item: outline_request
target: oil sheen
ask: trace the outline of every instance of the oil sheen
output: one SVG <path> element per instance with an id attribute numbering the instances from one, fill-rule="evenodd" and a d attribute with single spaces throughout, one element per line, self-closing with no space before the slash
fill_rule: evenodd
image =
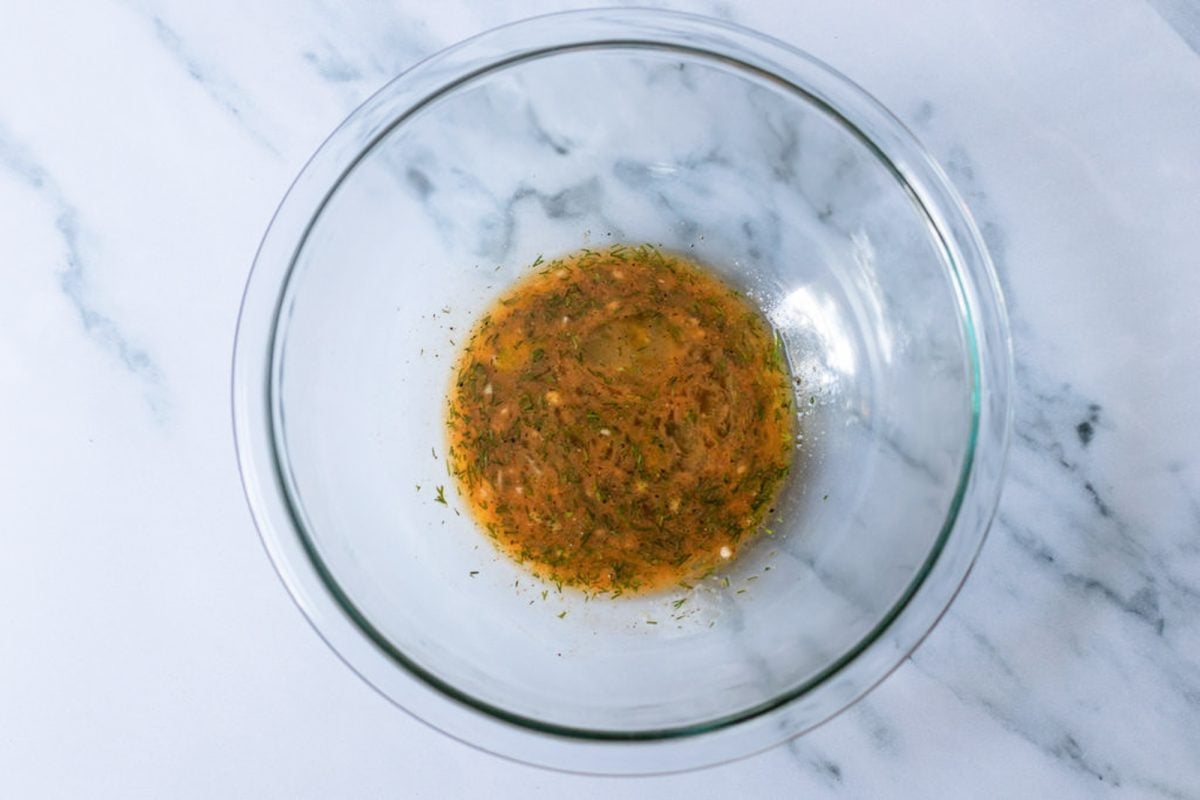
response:
<path id="1" fill-rule="evenodd" d="M 648 246 L 616 246 L 598 251 L 586 250 L 549 262 L 539 261 L 525 278 L 509 288 L 477 322 L 457 361 L 446 408 L 450 463 L 461 494 L 480 526 L 500 549 L 544 579 L 612 595 L 651 591 L 704 576 L 728 560 L 760 530 L 791 467 L 795 441 L 792 384 L 777 338 L 762 314 L 742 295 L 697 264 Z"/>

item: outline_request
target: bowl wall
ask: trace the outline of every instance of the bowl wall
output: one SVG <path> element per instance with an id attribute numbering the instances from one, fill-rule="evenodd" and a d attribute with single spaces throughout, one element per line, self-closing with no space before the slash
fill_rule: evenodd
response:
<path id="1" fill-rule="evenodd" d="M 535 762 L 606 771 L 645 771 L 645 766 L 609 767 L 604 757 L 546 752 L 546 742 L 702 740 L 758 719 L 740 746 L 658 759 L 663 769 L 709 762 L 777 740 L 829 715 L 880 679 L 927 630 L 966 574 L 994 505 L 1007 426 L 1007 343 L 1001 308 L 979 240 L 941 177 L 896 123 L 849 83 L 793 50 L 714 23 L 676 15 L 588 12 L 524 23 L 435 58 L 375 97 L 326 144 L 283 205 L 256 265 L 239 334 L 235 400 L 246 485 L 275 562 L 318 630 L 384 693 L 456 735 Z M 766 535 L 721 573 L 688 590 L 611 601 L 543 584 L 494 549 L 457 496 L 445 462 L 444 406 L 458 345 L 490 302 L 535 261 L 589 246 L 645 242 L 694 258 L 749 294 L 780 333 L 793 371 L 799 415 L 796 468 Z M 984 484 L 975 486 L 981 424 L 988 438 Z M 542 744 L 516 744 L 524 731 L 548 737 Z M 762 715 L 786 707 L 791 712 L 767 727 Z M 906 625 L 896 623 L 915 600 L 921 607 Z M 484 742 L 479 724 L 504 730 Z"/>

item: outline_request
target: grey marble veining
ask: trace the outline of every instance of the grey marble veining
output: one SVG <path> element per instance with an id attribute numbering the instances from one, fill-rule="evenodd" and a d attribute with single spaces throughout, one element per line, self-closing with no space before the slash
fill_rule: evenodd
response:
<path id="1" fill-rule="evenodd" d="M 689 775 L 615 782 L 544 773 L 495 759 L 434 734 L 375 696 L 319 644 L 273 580 L 238 492 L 225 405 L 228 351 L 243 278 L 256 240 L 292 176 L 337 121 L 394 74 L 442 46 L 501 22 L 566 6 L 554 2 L 338 5 L 324 2 L 200 5 L 163 1 L 132 5 L 80 4 L 66 16 L 30 5 L 7 9 L 0 39 L 0 379 L 8 425 L 0 433 L 0 493 L 10 545 L 0 565 L 0 637 L 15 655 L 0 665 L 0 794 L 7 796 L 523 796 L 634 797 L 1200 797 L 1200 436 L 1195 424 L 1198 304 L 1200 78 L 1195 7 L 1185 2 L 1025 4 L 698 4 L 685 6 L 766 30 L 829 61 L 880 98 L 924 141 L 966 199 L 992 251 L 1012 316 L 1018 396 L 1008 484 L 988 542 L 959 599 L 928 639 L 876 692 L 812 734 L 744 762 Z M 597 213 L 609 187 L 653 185 L 652 165 L 633 159 L 608 172 L 502 194 L 480 185 L 479 202 L 495 210 L 496 228 L 477 237 L 479 252 L 500 255 L 515 246 L 503 221 L 527 207 L 547 216 Z M 534 146 L 570 159 L 579 136 L 531 108 L 513 115 Z M 396 175 L 436 213 L 438 187 L 472 179 L 439 165 Z M 777 124 L 777 175 L 802 193 L 807 177 L 788 174 L 802 131 Z M 769 258 L 782 233 L 768 216 L 741 233 Z M 722 152 L 697 153 L 719 175 Z M 811 209 L 836 226 L 837 207 Z M 660 200 L 678 210 L 688 199 L 667 194 Z"/>
<path id="2" fill-rule="evenodd" d="M 65 196 L 57 181 L 11 133 L 0 126 L 0 168 L 14 180 L 33 192 L 52 218 L 63 250 L 62 260 L 58 266 L 59 285 L 63 295 L 74 308 L 83 332 L 105 350 L 114 355 L 124 367 L 144 384 L 147 400 L 158 418 L 167 413 L 167 402 L 159 368 L 147 350 L 129 339 L 118 324 L 91 296 L 88 285 L 89 266 L 87 253 L 89 233 L 83 222 L 79 211 Z"/>

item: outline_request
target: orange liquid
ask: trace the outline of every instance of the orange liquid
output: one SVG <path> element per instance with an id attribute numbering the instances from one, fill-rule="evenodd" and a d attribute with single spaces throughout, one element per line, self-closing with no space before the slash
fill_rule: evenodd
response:
<path id="1" fill-rule="evenodd" d="M 793 397 L 786 365 L 767 322 L 746 299 L 696 264 L 648 247 L 616 247 L 597 252 L 584 251 L 544 265 L 508 290 L 477 323 L 458 361 L 447 410 L 450 464 L 462 493 L 478 522 L 500 549 L 544 578 L 589 590 L 617 593 L 650 591 L 698 577 L 727 561 L 761 527 L 790 468 L 794 446 Z"/>

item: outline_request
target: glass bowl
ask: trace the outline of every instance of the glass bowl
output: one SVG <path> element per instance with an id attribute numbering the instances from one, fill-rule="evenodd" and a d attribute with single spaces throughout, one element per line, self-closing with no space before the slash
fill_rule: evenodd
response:
<path id="1" fill-rule="evenodd" d="M 900 123 L 862 90 L 816 59 L 767 37 L 714 20 L 658 11 L 594 10 L 541 17 L 494 30 L 433 56 L 385 86 L 338 128 L 306 165 L 270 223 L 250 276 L 239 321 L 233 375 L 234 431 L 246 494 L 270 558 L 304 614 L 340 657 L 388 699 L 452 737 L 524 762 L 575 771 L 638 774 L 688 769 L 753 753 L 810 729 L 859 698 L 900 663 L 945 612 L 980 549 L 1000 491 L 1009 425 L 1010 348 L 1002 299 L 981 238 L 943 173 Z M 794 476 L 777 505 L 771 529 L 716 576 L 677 591 L 612 600 L 542 583 L 493 548 L 456 495 L 444 458 L 444 406 L 457 345 L 486 306 L 538 258 L 617 243 L 649 243 L 705 263 L 759 304 L 783 340 L 801 408 Z"/>

